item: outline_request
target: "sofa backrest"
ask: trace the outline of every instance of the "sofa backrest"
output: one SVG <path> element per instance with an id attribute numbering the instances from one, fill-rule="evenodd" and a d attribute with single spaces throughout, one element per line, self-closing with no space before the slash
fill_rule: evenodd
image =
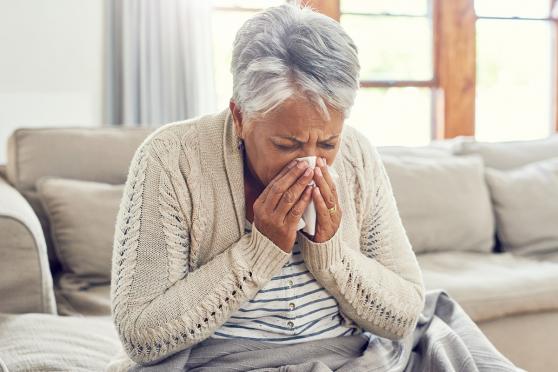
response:
<path id="1" fill-rule="evenodd" d="M 553 134 L 547 138 L 531 140 L 490 142 L 477 141 L 471 136 L 460 136 L 452 139 L 432 141 L 428 146 L 413 147 L 401 146 L 378 147 L 393 187 L 400 214 L 416 253 L 456 249 L 475 250 L 475 246 L 482 251 L 486 251 L 490 242 L 487 238 L 487 231 L 482 229 L 482 224 L 493 225 L 487 208 L 486 193 L 491 193 L 490 189 L 482 191 L 478 182 L 475 188 L 466 184 L 465 179 L 456 184 L 461 176 L 461 171 L 451 173 L 451 169 L 457 170 L 458 162 L 443 158 L 480 157 L 484 167 L 502 170 L 510 170 L 535 162 L 558 157 L 558 134 Z M 434 227 L 450 226 L 451 221 L 463 224 L 461 229 L 453 228 L 445 234 L 437 231 Z M 500 252 L 502 248 L 498 234 L 495 230 L 493 251 Z M 475 209 L 479 216 L 470 216 L 467 220 L 468 206 Z M 467 232 L 467 236 L 459 237 L 458 233 Z M 452 238 L 457 240 L 451 244 L 447 244 Z M 482 181 L 477 173 L 476 181 Z M 461 211 L 457 208 L 461 199 Z M 447 198 L 447 205 L 442 204 Z M 480 216 L 481 204 L 483 212 Z"/>
<path id="2" fill-rule="evenodd" d="M 508 170 L 546 159 L 558 157 L 558 134 L 554 134 L 550 136 L 542 139 L 515 141 L 487 142 L 479 141 L 461 141 L 453 144 L 452 151 L 457 155 L 469 155 L 474 154 L 482 157 L 486 167 L 504 170 Z"/>
<path id="3" fill-rule="evenodd" d="M 384 164 L 392 186 L 399 213 L 414 250 L 418 254 L 443 251 L 454 251 L 491 252 L 494 247 L 494 224 L 489 193 L 484 180 L 484 164 L 479 156 L 460 157 L 454 154 L 454 148 L 464 142 L 474 141 L 474 138 L 461 136 L 453 139 L 432 141 L 428 146 L 379 146 L 378 150 Z"/>
<path id="4" fill-rule="evenodd" d="M 42 176 L 51 176 L 78 180 L 102 182 L 113 184 L 121 184 L 125 183 L 130 163 L 135 151 L 142 142 L 154 129 L 150 128 L 111 127 L 101 128 L 69 127 L 59 128 L 19 128 L 12 133 L 8 140 L 8 149 L 6 169 L 7 179 L 28 201 L 39 218 L 45 236 L 51 269 L 53 273 L 60 269 L 52 242 L 48 220 L 37 194 L 36 183 Z"/>

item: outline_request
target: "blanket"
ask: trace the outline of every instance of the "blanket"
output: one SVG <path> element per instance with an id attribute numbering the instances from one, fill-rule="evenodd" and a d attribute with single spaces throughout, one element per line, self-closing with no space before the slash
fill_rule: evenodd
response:
<path id="1" fill-rule="evenodd" d="M 368 332 L 358 335 L 331 338 L 286 345 L 259 341 L 235 339 L 207 339 L 190 348 L 173 355 L 155 365 L 146 366 L 134 365 L 128 372 L 198 371 L 196 372 L 221 371 L 324 372 L 335 371 L 348 372 L 371 371 L 402 371 L 406 372 L 431 371 L 524 371 L 515 366 L 497 350 L 457 303 L 442 290 L 426 291 L 425 305 L 415 329 L 409 336 L 397 341 L 375 336 Z"/>

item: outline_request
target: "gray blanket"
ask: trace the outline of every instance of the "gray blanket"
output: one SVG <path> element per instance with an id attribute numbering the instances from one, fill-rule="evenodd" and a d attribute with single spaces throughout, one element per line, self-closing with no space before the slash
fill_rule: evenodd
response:
<path id="1" fill-rule="evenodd" d="M 495 348 L 458 304 L 442 290 L 426 292 L 425 306 L 414 332 L 402 340 L 394 341 L 380 337 L 372 337 L 368 332 L 358 335 L 332 338 L 287 345 L 259 341 L 220 339 L 209 338 L 189 349 L 184 350 L 152 366 L 136 366 L 128 371 L 133 372 L 194 371 L 235 371 L 318 372 L 337 371 L 348 372 L 371 371 L 403 371 L 407 372 L 426 371 L 524 371 L 515 366 L 499 352 Z"/>

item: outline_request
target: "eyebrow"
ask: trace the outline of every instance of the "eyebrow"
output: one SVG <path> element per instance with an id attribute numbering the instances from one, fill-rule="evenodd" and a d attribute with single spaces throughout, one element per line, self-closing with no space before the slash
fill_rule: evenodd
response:
<path id="1" fill-rule="evenodd" d="M 301 141 L 296 138 L 296 137 L 286 135 L 288 136 L 274 136 L 277 138 L 281 138 L 285 139 L 301 144 L 306 143 L 303 141 Z M 317 141 L 320 143 L 324 143 L 329 141 L 335 138 L 339 137 L 339 134 L 335 135 L 334 135 L 324 140 L 320 141 Z"/>

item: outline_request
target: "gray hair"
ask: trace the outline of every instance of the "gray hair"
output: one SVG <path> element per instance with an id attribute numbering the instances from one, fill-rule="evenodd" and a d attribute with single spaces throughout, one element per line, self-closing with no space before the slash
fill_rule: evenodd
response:
<path id="1" fill-rule="evenodd" d="M 341 111 L 348 117 L 358 89 L 360 67 L 357 48 L 352 40 L 337 22 L 327 16 L 313 11 L 310 7 L 290 4 L 285 4 L 265 9 L 258 13 L 244 23 L 237 33 L 234 41 L 231 68 L 233 79 L 233 100 L 239 107 L 245 118 L 264 115 L 278 106 L 288 98 L 294 96 L 306 98 L 316 106 L 323 117 L 329 120 L 329 114 L 326 103 Z"/>

